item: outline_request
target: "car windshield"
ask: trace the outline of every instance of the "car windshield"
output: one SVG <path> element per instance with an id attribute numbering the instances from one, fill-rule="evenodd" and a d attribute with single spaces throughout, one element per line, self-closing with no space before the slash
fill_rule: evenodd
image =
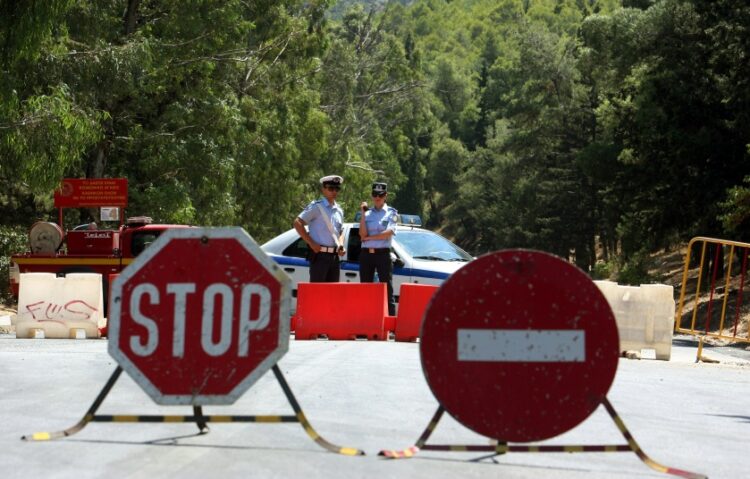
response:
<path id="1" fill-rule="evenodd" d="M 393 240 L 400 244 L 406 251 L 410 255 L 415 259 L 446 261 L 470 261 L 473 257 L 448 240 L 437 234 L 427 230 L 399 230 Z"/>

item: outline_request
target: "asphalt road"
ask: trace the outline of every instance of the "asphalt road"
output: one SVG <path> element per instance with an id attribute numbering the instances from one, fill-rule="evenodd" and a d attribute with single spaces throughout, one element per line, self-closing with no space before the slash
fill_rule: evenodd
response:
<path id="1" fill-rule="evenodd" d="M 386 342 L 291 341 L 290 351 L 279 364 L 309 421 L 321 436 L 334 444 L 364 449 L 366 456 L 354 457 L 328 453 L 313 442 L 298 424 L 211 424 L 210 434 L 198 435 L 194 424 L 152 424 L 92 423 L 75 435 L 55 441 L 23 442 L 21 435 L 65 429 L 80 420 L 117 365 L 106 352 L 106 340 L 20 340 L 11 335 L 0 335 L 0 476 L 4 478 L 202 478 L 206 477 L 405 478 L 620 478 L 671 477 L 648 467 L 632 453 L 512 453 L 492 458 L 480 453 L 422 451 L 412 459 L 386 460 L 376 456 L 381 449 L 400 449 L 414 444 L 438 406 L 422 375 L 417 344 Z M 622 359 L 608 398 L 647 455 L 661 464 L 726 479 L 747 477 L 746 455 L 750 424 L 750 361 L 715 351 L 707 351 L 718 364 L 694 364 L 696 347 L 682 343 L 674 347 L 672 362 Z M 291 410 L 273 375 L 267 374 L 232 406 L 205 407 L 206 414 L 291 414 Z M 98 414 L 191 414 L 190 407 L 158 406 L 124 373 L 100 408 Z M 624 440 L 602 407 L 575 429 L 542 444 L 623 444 Z M 446 416 L 436 428 L 431 443 L 488 444 L 488 439 L 477 435 Z"/>

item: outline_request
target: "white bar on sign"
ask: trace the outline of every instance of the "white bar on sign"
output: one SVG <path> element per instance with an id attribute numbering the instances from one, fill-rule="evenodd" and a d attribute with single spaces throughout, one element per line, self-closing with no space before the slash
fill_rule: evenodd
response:
<path id="1" fill-rule="evenodd" d="M 458 355 L 458 361 L 513 362 L 585 362 L 585 330 L 514 330 L 492 329 L 458 329 L 457 333 Z"/>

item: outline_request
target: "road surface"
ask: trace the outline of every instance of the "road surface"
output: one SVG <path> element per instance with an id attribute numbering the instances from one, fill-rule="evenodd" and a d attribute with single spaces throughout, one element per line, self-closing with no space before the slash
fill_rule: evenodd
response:
<path id="1" fill-rule="evenodd" d="M 62 430 L 80 420 L 117 365 L 107 353 L 107 340 L 18 339 L 8 334 L 0 336 L 0 478 L 17 478 L 267 478 L 494 478 L 628 478 L 671 477 L 648 468 L 633 453 L 511 453 L 490 459 L 478 453 L 422 452 L 413 459 L 385 460 L 376 455 L 382 449 L 400 449 L 414 444 L 438 406 L 422 374 L 417 343 L 346 341 L 293 341 L 279 365 L 311 424 L 322 437 L 338 445 L 364 449 L 366 457 L 337 456 L 322 449 L 309 438 L 299 424 L 212 424 L 210 433 L 198 436 L 195 424 L 92 423 L 73 436 L 53 442 L 21 442 L 21 435 Z M 750 360 L 707 350 L 720 364 L 694 364 L 696 347 L 683 341 L 674 347 L 672 362 L 622 359 L 608 398 L 645 452 L 659 463 L 724 479 L 747 478 L 746 456 L 750 425 Z M 293 414 L 272 373 L 267 374 L 232 406 L 205 407 L 204 414 Z M 124 373 L 100 408 L 99 414 L 191 414 L 190 407 L 158 406 Z M 602 407 L 575 429 L 542 444 L 621 444 L 625 442 Z M 473 433 L 445 415 L 429 442 L 447 444 L 489 444 L 488 439 Z"/>

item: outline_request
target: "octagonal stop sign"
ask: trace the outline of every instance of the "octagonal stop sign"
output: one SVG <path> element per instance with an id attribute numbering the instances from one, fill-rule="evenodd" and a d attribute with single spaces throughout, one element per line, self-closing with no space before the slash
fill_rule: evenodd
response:
<path id="1" fill-rule="evenodd" d="M 258 246 L 242 228 L 180 228 L 166 231 L 119 275 L 112 285 L 109 325 L 109 353 L 158 404 L 231 404 L 280 359 L 288 349 L 291 280 Z"/>
<path id="2" fill-rule="evenodd" d="M 602 402 L 614 379 L 619 355 L 619 338 L 613 313 L 604 296 L 590 278 L 578 268 L 550 254 L 524 250 L 508 250 L 485 255 L 463 267 L 451 276 L 434 295 L 423 320 L 420 351 L 423 369 L 428 384 L 441 405 L 462 424 L 483 435 L 503 441 L 527 442 L 551 438 L 572 428 L 589 416 Z"/>

